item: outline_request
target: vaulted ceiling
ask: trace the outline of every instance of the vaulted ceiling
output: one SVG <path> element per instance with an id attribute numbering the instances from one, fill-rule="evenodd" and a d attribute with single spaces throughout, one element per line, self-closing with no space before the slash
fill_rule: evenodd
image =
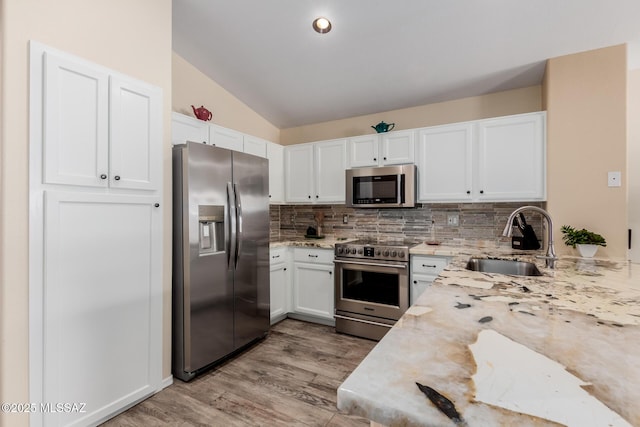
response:
<path id="1" fill-rule="evenodd" d="M 640 0 L 270 0 L 173 0 L 173 49 L 177 53 L 277 127 L 284 128 L 426 104 L 540 84 L 548 58 L 629 42 L 629 68 L 640 67 L 635 53 L 640 45 Z M 322 35 L 312 31 L 312 20 L 324 15 L 332 21 L 332 31 Z"/>

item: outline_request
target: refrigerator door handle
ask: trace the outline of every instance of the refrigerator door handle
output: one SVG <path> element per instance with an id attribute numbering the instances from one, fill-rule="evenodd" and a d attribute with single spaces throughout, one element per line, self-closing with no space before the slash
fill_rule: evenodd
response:
<path id="1" fill-rule="evenodd" d="M 234 183 L 234 193 L 236 204 L 236 216 L 237 214 L 236 223 L 236 243 L 235 264 L 235 268 L 237 268 L 237 264 L 242 250 L 243 226 L 242 202 L 241 199 L 240 192 L 238 191 L 237 184 Z"/>
<path id="2" fill-rule="evenodd" d="M 236 234 L 236 220 L 237 216 L 236 207 L 235 194 L 233 186 L 231 182 L 227 182 L 227 213 L 224 214 L 228 216 L 228 232 L 226 235 L 227 263 L 228 269 L 232 269 L 232 261 L 234 265 L 237 263 L 236 256 L 236 245 L 237 241 Z"/>

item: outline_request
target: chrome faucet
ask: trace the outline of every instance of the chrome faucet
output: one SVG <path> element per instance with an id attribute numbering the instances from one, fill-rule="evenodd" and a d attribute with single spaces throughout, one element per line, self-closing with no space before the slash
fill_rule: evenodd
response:
<path id="1" fill-rule="evenodd" d="M 546 218 L 548 227 L 547 244 L 547 251 L 545 256 L 538 256 L 538 258 L 544 258 L 546 267 L 551 269 L 555 268 L 555 263 L 558 258 L 555 253 L 553 238 L 553 229 L 552 220 L 548 212 L 536 206 L 523 206 L 518 208 L 511 213 L 503 232 L 503 236 L 511 237 L 512 233 L 512 228 L 515 217 L 520 213 L 527 210 L 531 210 L 540 213 Z"/>

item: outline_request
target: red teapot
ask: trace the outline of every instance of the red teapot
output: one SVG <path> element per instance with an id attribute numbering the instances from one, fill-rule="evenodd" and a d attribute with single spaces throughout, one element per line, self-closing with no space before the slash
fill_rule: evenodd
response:
<path id="1" fill-rule="evenodd" d="M 195 116 L 199 119 L 205 121 L 210 121 L 212 117 L 212 113 L 203 106 L 196 108 L 192 105 L 191 106 L 192 108 Z"/>

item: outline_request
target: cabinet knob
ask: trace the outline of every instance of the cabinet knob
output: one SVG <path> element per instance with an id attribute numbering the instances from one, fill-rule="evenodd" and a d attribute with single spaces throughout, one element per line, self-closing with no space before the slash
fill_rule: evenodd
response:
<path id="1" fill-rule="evenodd" d="M 284 269 L 283 267 L 283 271 L 286 271 L 287 270 L 286 266 Z"/>
<path id="2" fill-rule="evenodd" d="M 311 199 L 311 195 L 308 195 L 308 198 Z"/>
<path id="3" fill-rule="evenodd" d="M 414 280 L 413 283 L 416 284 L 417 284 L 417 280 Z"/>
<path id="4" fill-rule="evenodd" d="M 317 198 L 319 198 L 319 195 L 314 196 Z"/>
<path id="5" fill-rule="evenodd" d="M 466 190 L 466 194 L 470 194 L 472 192 L 468 190 L 467 192 Z"/>
<path id="6" fill-rule="evenodd" d="M 485 192 L 482 190 L 480 190 L 480 194 L 483 194 Z"/>
<path id="7" fill-rule="evenodd" d="M 104 180 L 105 178 L 106 180 L 107 176 L 106 174 L 102 174 L 101 173 L 100 178 Z"/>
<path id="8" fill-rule="evenodd" d="M 329 275 L 332 275 L 332 273 L 333 272 L 329 271 Z"/>
<path id="9" fill-rule="evenodd" d="M 115 177 L 114 175 L 114 180 L 119 181 L 121 179 L 120 176 L 116 175 Z"/>
<path id="10" fill-rule="evenodd" d="M 269 198 L 272 198 L 272 195 L 270 193 Z"/>
<path id="11" fill-rule="evenodd" d="M 383 157 L 383 161 L 384 159 L 386 162 L 387 158 L 388 157 Z"/>
<path id="12" fill-rule="evenodd" d="M 161 205 L 159 203 L 155 203 L 154 206 L 155 207 L 157 208 Z"/>
<path id="13" fill-rule="evenodd" d="M 377 158 L 373 158 L 373 161 L 377 161 Z"/>

